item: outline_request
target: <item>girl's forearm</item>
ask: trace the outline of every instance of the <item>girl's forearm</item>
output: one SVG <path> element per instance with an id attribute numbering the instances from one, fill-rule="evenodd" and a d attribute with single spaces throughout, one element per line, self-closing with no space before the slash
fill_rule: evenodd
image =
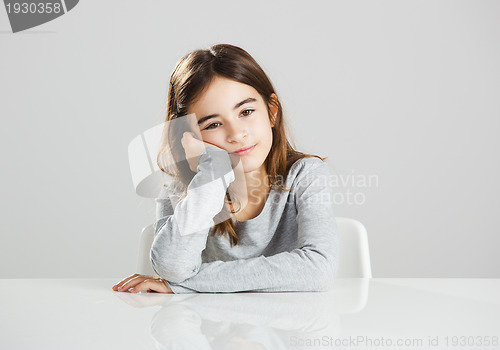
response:
<path id="1" fill-rule="evenodd" d="M 196 274 L 201 265 L 201 253 L 205 248 L 209 231 L 214 223 L 213 218 L 220 213 L 224 205 L 225 194 L 230 182 L 234 181 L 234 175 L 228 155 L 213 149 L 208 151 L 202 154 L 198 167 L 198 172 L 189 184 L 186 197 L 177 203 L 173 212 L 158 219 L 155 226 L 155 237 L 151 250 L 151 262 L 154 270 L 164 279 L 174 282 L 180 282 Z M 220 215 L 217 220 L 221 220 Z"/>

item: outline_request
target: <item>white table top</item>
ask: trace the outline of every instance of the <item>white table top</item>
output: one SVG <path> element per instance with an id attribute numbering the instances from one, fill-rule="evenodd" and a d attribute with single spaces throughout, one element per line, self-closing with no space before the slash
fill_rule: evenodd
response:
<path id="1" fill-rule="evenodd" d="M 111 287 L 122 278 L 110 279 L 0 279 L 0 349 L 265 349 L 340 349 L 386 349 L 391 344 L 396 349 L 406 348 L 395 344 L 400 341 L 415 342 L 413 346 L 407 344 L 407 349 L 500 349 L 500 279 L 338 279 L 330 292 L 298 293 L 164 294 L 153 293 L 139 294 L 112 291 Z"/>

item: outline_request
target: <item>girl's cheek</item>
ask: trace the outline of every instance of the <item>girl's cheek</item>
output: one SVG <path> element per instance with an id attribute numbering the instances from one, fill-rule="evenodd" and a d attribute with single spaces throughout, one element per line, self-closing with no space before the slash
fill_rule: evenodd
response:
<path id="1" fill-rule="evenodd" d="M 225 149 L 224 144 L 225 143 L 221 142 L 221 139 L 216 137 L 210 136 L 212 137 L 205 137 L 204 136 L 203 141 L 211 144 L 215 146 L 220 148 Z"/>

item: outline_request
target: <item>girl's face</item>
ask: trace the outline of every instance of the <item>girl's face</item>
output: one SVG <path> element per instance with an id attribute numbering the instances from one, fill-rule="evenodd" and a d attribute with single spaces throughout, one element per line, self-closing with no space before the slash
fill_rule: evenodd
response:
<path id="1" fill-rule="evenodd" d="M 195 113 L 203 141 L 207 142 L 232 153 L 244 148 L 254 146 L 249 152 L 244 153 L 240 152 L 234 154 L 240 156 L 245 174 L 258 169 L 264 166 L 264 162 L 270 151 L 273 139 L 272 128 L 265 102 L 254 87 L 225 78 L 216 77 L 196 101 L 189 106 L 188 113 Z"/>

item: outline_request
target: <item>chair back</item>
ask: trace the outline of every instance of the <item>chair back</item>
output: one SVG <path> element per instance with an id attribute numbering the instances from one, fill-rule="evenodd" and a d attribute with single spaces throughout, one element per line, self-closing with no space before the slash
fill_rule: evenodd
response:
<path id="1" fill-rule="evenodd" d="M 337 271 L 336 278 L 371 278 L 372 275 L 368 242 L 367 232 L 363 224 L 356 220 L 350 218 L 340 217 L 336 218 L 339 234 L 339 265 Z M 137 268 L 137 273 L 141 274 L 150 275 L 155 273 L 150 262 L 150 252 L 155 232 L 152 224 L 143 228 L 140 236 L 139 249 Z"/>
<path id="2" fill-rule="evenodd" d="M 336 219 L 339 233 L 339 264 L 336 276 L 336 278 L 372 278 L 372 274 L 371 267 L 367 231 L 362 223 L 354 219 L 342 217 L 337 217 Z"/>
<path id="3" fill-rule="evenodd" d="M 150 252 L 154 238 L 155 234 L 153 224 L 147 225 L 149 226 L 144 227 L 141 233 L 139 243 L 139 250 L 137 266 L 137 272 L 135 272 L 139 274 L 150 275 L 155 274 L 155 273 L 151 265 L 150 258 Z"/>

